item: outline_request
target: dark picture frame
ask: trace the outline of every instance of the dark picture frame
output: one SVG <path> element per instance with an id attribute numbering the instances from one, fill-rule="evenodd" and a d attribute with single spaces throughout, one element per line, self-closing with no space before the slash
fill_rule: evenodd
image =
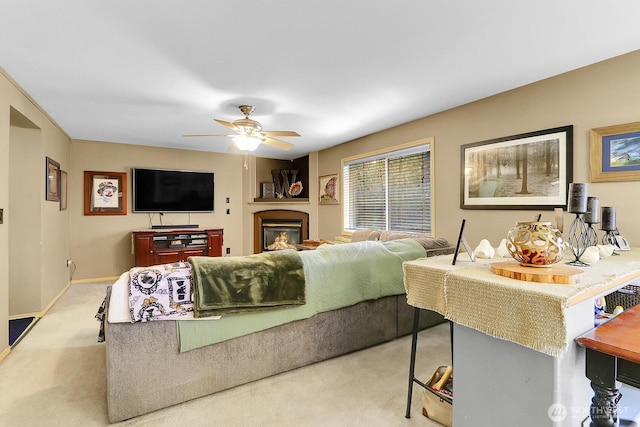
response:
<path id="1" fill-rule="evenodd" d="M 84 171 L 84 215 L 127 215 L 127 195 L 126 191 L 127 185 L 127 173 L 111 172 Z"/>
<path id="2" fill-rule="evenodd" d="M 573 180 L 573 126 L 569 125 L 461 145 L 460 190 L 460 205 L 461 209 L 552 210 L 558 207 L 566 208 L 568 185 Z"/>
<path id="3" fill-rule="evenodd" d="M 612 182 L 640 180 L 640 122 L 629 123 L 590 129 L 590 182 Z"/>
<path id="4" fill-rule="evenodd" d="M 60 187 L 59 183 L 60 179 L 60 164 L 47 156 L 46 159 L 45 172 L 46 188 L 46 192 L 45 199 L 48 201 L 60 202 Z"/>
<path id="5" fill-rule="evenodd" d="M 60 211 L 66 211 L 68 206 L 68 173 L 62 169 L 60 172 Z"/>
<path id="6" fill-rule="evenodd" d="M 466 219 L 462 219 L 458 238 L 452 261 L 452 265 L 456 265 L 456 263 L 461 246 L 464 248 L 472 262 L 476 261 L 475 253 L 474 253 L 466 239 L 464 237 L 464 230 Z"/>

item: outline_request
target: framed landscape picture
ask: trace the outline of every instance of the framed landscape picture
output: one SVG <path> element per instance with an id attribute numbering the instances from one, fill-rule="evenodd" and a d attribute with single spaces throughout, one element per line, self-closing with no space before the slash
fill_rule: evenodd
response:
<path id="1" fill-rule="evenodd" d="M 461 145 L 461 169 L 460 173 L 461 187 L 461 209 L 546 209 L 551 210 L 558 207 L 564 208 L 566 204 L 568 184 L 572 181 L 572 160 L 573 126 L 566 126 Z"/>
<path id="2" fill-rule="evenodd" d="M 640 121 L 626 124 L 591 129 L 590 134 L 590 182 L 607 182 L 640 180 Z"/>

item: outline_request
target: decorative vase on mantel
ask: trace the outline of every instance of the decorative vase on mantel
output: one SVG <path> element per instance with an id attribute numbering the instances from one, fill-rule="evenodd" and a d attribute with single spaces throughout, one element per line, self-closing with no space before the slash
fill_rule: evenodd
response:
<path id="1" fill-rule="evenodd" d="M 549 267 L 563 260 L 565 248 L 565 242 L 562 233 L 549 222 L 531 221 L 533 222 L 517 222 L 515 226 L 508 231 L 507 238 L 507 242 L 506 246 L 510 255 L 523 266 L 532 267 Z"/>

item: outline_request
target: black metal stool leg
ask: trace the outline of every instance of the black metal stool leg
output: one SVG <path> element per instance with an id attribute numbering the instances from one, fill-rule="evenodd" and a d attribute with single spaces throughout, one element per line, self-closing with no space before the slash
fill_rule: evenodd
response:
<path id="1" fill-rule="evenodd" d="M 417 340 L 419 325 L 420 309 L 415 306 L 414 311 L 412 338 L 409 377 L 408 388 L 407 405 L 405 417 L 410 418 L 411 405 L 412 397 L 413 385 L 415 378 L 414 374 L 415 372 L 415 363 L 417 344 Z"/>

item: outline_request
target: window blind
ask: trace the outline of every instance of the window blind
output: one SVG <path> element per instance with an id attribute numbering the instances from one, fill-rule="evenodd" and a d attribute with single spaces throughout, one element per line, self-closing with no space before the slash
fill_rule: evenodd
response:
<path id="1" fill-rule="evenodd" d="M 425 232 L 431 232 L 431 163 L 429 145 L 424 145 L 416 149 L 393 152 L 374 158 L 360 159 L 344 163 L 343 175 L 344 201 L 344 222 L 346 230 L 373 228 L 383 230 Z"/>

